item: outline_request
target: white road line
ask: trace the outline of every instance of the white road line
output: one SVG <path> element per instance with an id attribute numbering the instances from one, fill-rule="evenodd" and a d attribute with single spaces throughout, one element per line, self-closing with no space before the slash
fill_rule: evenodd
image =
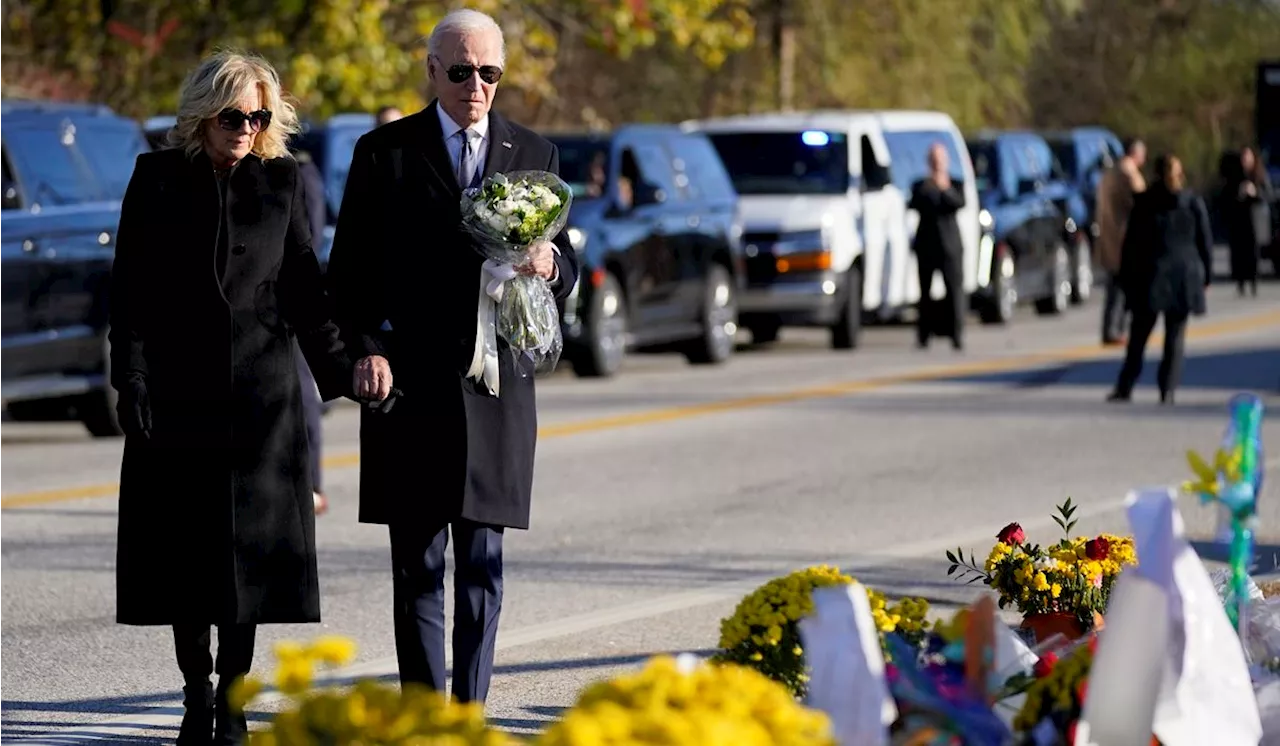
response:
<path id="1" fill-rule="evenodd" d="M 771 573 L 741 580 L 713 585 L 701 590 L 678 593 L 595 611 L 499 633 L 495 649 L 500 651 L 555 639 L 739 598 L 779 574 Z M 182 715 L 158 711 L 180 709 L 180 702 L 171 705 L 147 708 L 135 714 L 120 716 L 81 727 L 52 730 L 49 734 L 13 741 L 34 746 L 58 746 L 105 741 L 162 727 L 177 728 Z M 880 551 L 828 562 L 855 576 L 858 572 L 891 565 L 895 560 L 935 558 L 947 550 L 989 541 L 992 535 L 990 525 L 945 536 L 892 546 Z M 398 670 L 394 655 L 334 670 L 316 680 L 322 684 L 367 677 L 394 676 Z M 1095 518 L 1124 510 L 1122 500 L 1077 510 L 1076 519 Z M 277 692 L 267 692 L 258 698 L 254 710 L 261 711 L 262 706 L 277 703 L 286 698 Z M 1052 517 L 1023 522 L 1024 529 L 1035 530 L 1053 527 Z M 1280 456 L 1264 462 L 1264 471 L 1280 470 Z"/>

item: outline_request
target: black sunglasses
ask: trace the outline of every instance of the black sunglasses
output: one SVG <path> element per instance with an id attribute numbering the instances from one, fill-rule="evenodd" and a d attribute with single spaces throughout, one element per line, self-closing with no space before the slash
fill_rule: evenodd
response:
<path id="1" fill-rule="evenodd" d="M 478 72 L 481 80 L 487 84 L 496 84 L 502 76 L 503 72 L 502 68 L 492 65 L 477 66 L 464 64 L 458 64 L 448 68 L 446 72 L 448 79 L 455 84 L 459 84 L 468 80 L 474 73 Z"/>
<path id="2" fill-rule="evenodd" d="M 245 121 L 249 122 L 251 130 L 256 133 L 265 130 L 271 122 L 272 114 L 270 110 L 263 109 L 247 114 L 237 109 L 228 108 L 220 112 L 217 116 L 218 123 L 221 128 L 228 131 L 237 131 L 241 130 Z"/>

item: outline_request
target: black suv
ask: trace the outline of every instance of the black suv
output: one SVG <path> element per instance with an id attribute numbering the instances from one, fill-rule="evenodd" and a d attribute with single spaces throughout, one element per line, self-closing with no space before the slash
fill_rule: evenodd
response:
<path id="1" fill-rule="evenodd" d="M 718 154 L 704 135 L 665 125 L 627 125 L 607 134 L 568 134 L 548 136 L 559 148 L 561 176 L 574 190 L 568 233 L 582 263 L 580 278 L 562 313 L 566 358 L 581 376 L 608 376 L 617 372 L 628 349 L 680 349 L 693 363 L 722 363 L 733 353 L 738 320 L 737 299 L 745 278 L 737 194 Z"/>
<path id="2" fill-rule="evenodd" d="M 107 292 L 122 199 L 138 155 L 150 149 L 138 123 L 103 106 L 6 100 L 2 105 L 3 209 L 0 213 L 3 253 L 3 403 L 14 420 L 79 418 L 95 436 L 119 435 L 114 413 L 114 390 L 108 385 L 107 324 Z"/>

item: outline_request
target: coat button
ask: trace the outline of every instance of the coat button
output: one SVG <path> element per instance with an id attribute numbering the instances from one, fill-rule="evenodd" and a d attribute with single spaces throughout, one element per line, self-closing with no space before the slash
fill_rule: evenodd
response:
<path id="1" fill-rule="evenodd" d="M 246 247 L 242 244 L 237 244 L 232 248 L 232 253 L 236 255 L 243 255 L 246 251 Z"/>

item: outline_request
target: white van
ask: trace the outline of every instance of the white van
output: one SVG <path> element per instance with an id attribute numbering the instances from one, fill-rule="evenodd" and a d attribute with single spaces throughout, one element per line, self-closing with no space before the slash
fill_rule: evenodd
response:
<path id="1" fill-rule="evenodd" d="M 913 183 L 928 176 L 928 152 L 934 143 L 943 143 L 948 153 L 952 181 L 962 186 L 965 203 L 957 215 L 963 247 L 963 286 L 966 296 L 971 298 L 990 285 L 993 244 L 985 228 L 990 226 L 991 218 L 981 210 L 973 166 L 962 134 L 950 116 L 940 112 L 918 111 L 869 111 L 877 122 L 885 140 L 891 161 L 890 179 L 910 203 Z M 904 256 L 894 255 L 889 263 L 891 270 L 885 274 L 886 296 L 907 298 L 912 303 L 921 298 L 915 253 L 910 251 Z M 915 237 L 919 216 L 914 210 L 906 210 L 906 231 L 909 244 Z M 934 277 L 929 296 L 940 299 L 946 291 L 939 272 Z"/>
<path id="2" fill-rule="evenodd" d="M 828 326 L 835 349 L 856 347 L 864 312 L 888 319 L 913 303 L 906 283 L 894 279 L 904 270 L 909 249 L 905 215 L 906 196 L 890 177 L 890 151 L 882 134 L 879 115 L 844 110 L 738 116 L 688 122 L 683 127 L 708 134 L 739 192 L 748 285 L 739 298 L 740 324 L 751 330 L 755 342 L 772 341 L 782 325 Z"/>

